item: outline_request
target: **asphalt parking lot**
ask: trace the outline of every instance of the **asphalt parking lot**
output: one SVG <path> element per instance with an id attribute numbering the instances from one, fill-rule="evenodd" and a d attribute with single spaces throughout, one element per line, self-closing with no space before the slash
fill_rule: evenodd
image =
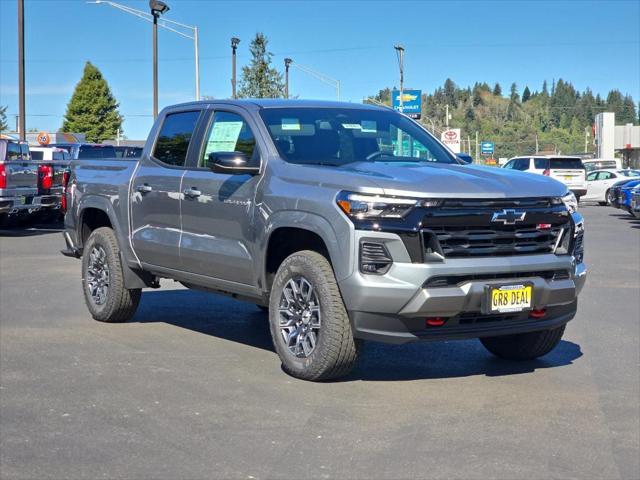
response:
<path id="1" fill-rule="evenodd" d="M 92 322 L 82 300 L 79 261 L 59 255 L 64 242 L 54 226 L 0 231 L 0 478 L 168 478 L 373 478 L 544 479 L 551 478 L 636 479 L 640 477 L 640 221 L 610 207 L 582 207 L 587 224 L 586 257 L 590 269 L 577 314 L 557 349 L 538 361 L 518 363 L 493 359 L 477 341 L 417 344 L 398 346 L 366 343 L 356 370 L 343 382 L 307 383 L 285 375 L 270 344 L 266 315 L 252 305 L 189 290 L 166 280 L 160 290 L 146 292 L 133 322 L 113 325 Z"/>

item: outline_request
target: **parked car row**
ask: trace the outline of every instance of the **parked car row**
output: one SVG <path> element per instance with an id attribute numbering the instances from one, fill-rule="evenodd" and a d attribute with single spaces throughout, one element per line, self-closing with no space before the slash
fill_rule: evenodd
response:
<path id="1" fill-rule="evenodd" d="M 139 147 L 116 147 L 109 145 L 82 143 L 68 143 L 33 147 L 12 137 L 7 136 L 0 138 L 0 226 L 12 218 L 25 217 L 35 214 L 41 215 L 45 219 L 58 218 L 65 208 L 63 192 L 71 161 L 77 159 L 132 158 L 139 157 L 143 149 Z"/>

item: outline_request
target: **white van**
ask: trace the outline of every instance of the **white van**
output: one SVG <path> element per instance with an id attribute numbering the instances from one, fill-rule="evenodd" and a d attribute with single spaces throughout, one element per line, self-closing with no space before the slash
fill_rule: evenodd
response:
<path id="1" fill-rule="evenodd" d="M 608 169 L 618 170 L 622 169 L 622 163 L 620 159 L 596 159 L 586 159 L 581 161 L 585 167 L 587 173 L 597 170 L 610 170 Z"/>
<path id="2" fill-rule="evenodd" d="M 579 157 L 559 156 L 529 156 L 525 157 L 516 157 L 509 160 L 502 168 L 511 169 L 548 176 L 564 183 L 574 194 L 578 200 L 587 192 L 586 173 L 584 165 Z"/>
<path id="3" fill-rule="evenodd" d="M 65 160 L 70 161 L 71 157 L 70 153 L 66 150 L 61 148 L 53 147 L 30 147 L 31 156 L 32 160 L 52 161 L 53 160 Z"/>

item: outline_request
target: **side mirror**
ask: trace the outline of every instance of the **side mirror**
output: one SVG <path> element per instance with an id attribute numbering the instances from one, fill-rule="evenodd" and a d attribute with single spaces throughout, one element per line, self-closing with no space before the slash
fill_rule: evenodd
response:
<path id="1" fill-rule="evenodd" d="M 249 160 L 245 153 L 234 151 L 236 152 L 214 152 L 209 154 L 208 159 L 208 166 L 213 172 L 218 173 L 240 175 L 246 174 L 255 175 L 259 173 L 259 166 L 248 166 Z"/>

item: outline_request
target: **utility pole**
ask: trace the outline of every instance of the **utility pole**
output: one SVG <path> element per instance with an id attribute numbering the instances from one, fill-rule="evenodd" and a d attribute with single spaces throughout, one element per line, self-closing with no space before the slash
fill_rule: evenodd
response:
<path id="1" fill-rule="evenodd" d="M 284 59 L 285 67 L 285 98 L 288 99 L 289 97 L 289 69 L 292 62 L 292 58 L 286 58 Z"/>
<path id="2" fill-rule="evenodd" d="M 397 43 L 394 47 L 396 51 L 398 61 L 400 77 L 400 87 L 399 110 L 402 115 L 403 113 L 403 107 L 404 85 L 404 54 L 405 50 L 403 46 Z M 402 132 L 398 127 L 397 132 L 397 148 L 398 156 L 403 156 L 403 145 Z"/>
<path id="3" fill-rule="evenodd" d="M 446 108 L 446 120 L 445 118 L 446 128 L 448 131 L 449 127 L 449 106 L 447 103 Z"/>
<path id="4" fill-rule="evenodd" d="M 237 82 L 236 81 L 236 52 L 239 42 L 240 44 L 240 39 L 236 37 L 231 37 L 232 59 L 232 81 L 231 79 L 232 87 L 232 98 L 235 99 L 237 98 L 236 86 Z"/>
<path id="5" fill-rule="evenodd" d="M 536 133 L 535 138 L 535 143 L 536 141 L 535 151 L 536 155 L 539 151 L 538 136 Z"/>
<path id="6" fill-rule="evenodd" d="M 588 151 L 588 145 L 589 131 L 589 127 L 585 127 L 585 144 L 584 153 L 587 153 Z"/>
<path id="7" fill-rule="evenodd" d="M 479 151 L 478 131 L 476 131 L 475 134 L 475 139 L 476 149 L 475 160 L 476 164 L 480 164 Z"/>
<path id="8" fill-rule="evenodd" d="M 18 127 L 20 140 L 25 141 L 26 137 L 25 88 L 25 78 L 24 31 L 24 0 L 18 0 L 18 72 L 19 94 L 19 125 Z"/>

